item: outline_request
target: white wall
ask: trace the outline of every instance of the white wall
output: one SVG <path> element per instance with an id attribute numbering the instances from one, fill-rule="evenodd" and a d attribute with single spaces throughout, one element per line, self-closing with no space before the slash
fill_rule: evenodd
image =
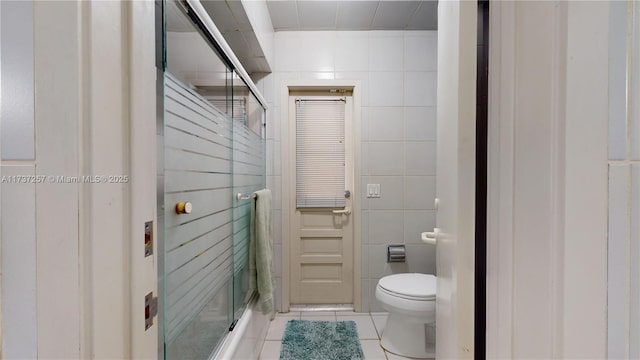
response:
<path id="1" fill-rule="evenodd" d="M 435 174 L 436 128 L 435 109 L 437 32 L 419 31 L 317 32 L 275 32 L 275 71 L 258 81 L 258 86 L 269 103 L 267 152 L 268 160 L 268 187 L 274 190 L 274 236 L 276 261 L 278 308 L 282 305 L 280 299 L 282 268 L 281 249 L 283 236 L 288 236 L 282 229 L 282 179 L 281 154 L 286 150 L 281 148 L 281 139 L 289 132 L 283 127 L 288 121 L 281 118 L 280 97 L 282 80 L 340 79 L 359 80 L 362 85 L 362 144 L 362 166 L 359 178 L 362 183 L 362 257 L 361 282 L 363 311 L 382 311 L 375 299 L 375 287 L 379 278 L 392 273 L 403 272 L 435 273 L 435 249 L 419 240 L 420 232 L 430 230 L 435 226 Z M 407 244 L 407 264 L 386 264 L 386 244 Z M 378 199 L 366 199 L 366 183 L 380 183 L 382 196 Z"/>
<path id="2" fill-rule="evenodd" d="M 155 219 L 155 125 L 154 2 L 35 2 L 32 8 L 34 83 L 34 126 L 30 134 L 35 144 L 33 159 L 2 161 L 2 175 L 41 175 L 37 183 L 29 180 L 23 184 L 2 183 L 2 201 L 3 289 L 3 355 L 8 358 L 154 358 L 157 353 L 157 327 L 144 332 L 144 294 L 155 290 L 157 280 L 154 258 L 144 258 L 144 221 Z M 61 183 L 55 176 L 127 175 L 129 183 Z M 3 113 L 2 124 L 10 120 Z M 3 81 L 7 70 L 2 68 Z"/>
<path id="3" fill-rule="evenodd" d="M 608 70 L 609 2 L 498 2 L 491 5 L 490 67 L 489 200 L 487 345 L 489 358 L 606 358 L 607 301 L 606 297 L 607 279 L 607 173 L 606 169 L 608 92 L 606 85 Z"/>

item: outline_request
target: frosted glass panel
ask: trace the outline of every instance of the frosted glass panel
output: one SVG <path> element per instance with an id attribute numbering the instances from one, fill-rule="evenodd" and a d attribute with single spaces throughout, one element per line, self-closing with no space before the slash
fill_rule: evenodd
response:
<path id="1" fill-rule="evenodd" d="M 167 358 L 184 358 L 184 349 L 188 349 L 195 354 L 210 354 L 218 340 L 225 334 L 230 323 L 232 265 L 233 261 L 232 237 L 233 225 L 231 192 L 232 184 L 232 123 L 228 116 L 215 108 L 206 100 L 167 73 L 165 77 L 165 164 L 165 193 L 164 294 L 164 312 L 163 316 Z M 176 214 L 175 205 L 179 202 L 190 202 L 193 210 L 187 214 Z M 175 357 L 171 354 L 183 354 Z M 190 333 L 199 334 L 194 337 Z"/>
<path id="2" fill-rule="evenodd" d="M 159 224 L 164 231 L 160 236 L 159 265 L 161 279 L 159 283 L 161 334 L 165 359 L 208 359 L 220 345 L 237 319 L 241 315 L 253 293 L 249 288 L 248 269 L 250 201 L 247 197 L 265 187 L 264 109 L 241 78 L 234 73 L 225 57 L 221 56 L 203 33 L 173 0 L 165 1 L 166 24 L 164 43 L 166 50 L 163 95 L 164 103 L 163 126 L 158 135 L 162 145 L 159 181 L 164 190 L 161 194 Z M 191 212 L 178 213 L 176 203 L 191 203 Z M 237 192 L 245 199 L 236 199 Z"/>

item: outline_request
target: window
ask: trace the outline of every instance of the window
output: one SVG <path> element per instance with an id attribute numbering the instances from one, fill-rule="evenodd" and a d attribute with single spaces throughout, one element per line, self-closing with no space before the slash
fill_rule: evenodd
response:
<path id="1" fill-rule="evenodd" d="M 345 98 L 300 98 L 295 101 L 296 116 L 296 208 L 324 208 L 345 207 Z"/>

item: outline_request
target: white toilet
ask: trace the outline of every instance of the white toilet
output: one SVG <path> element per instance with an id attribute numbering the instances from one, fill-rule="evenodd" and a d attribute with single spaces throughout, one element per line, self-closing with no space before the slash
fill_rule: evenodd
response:
<path id="1" fill-rule="evenodd" d="M 381 338 L 381 344 L 384 349 L 392 353 L 406 357 L 421 358 L 435 358 L 435 334 L 433 330 L 435 325 L 436 277 L 432 275 L 413 273 L 401 273 L 387 276 L 379 280 L 376 290 L 376 298 L 389 313 Z"/>

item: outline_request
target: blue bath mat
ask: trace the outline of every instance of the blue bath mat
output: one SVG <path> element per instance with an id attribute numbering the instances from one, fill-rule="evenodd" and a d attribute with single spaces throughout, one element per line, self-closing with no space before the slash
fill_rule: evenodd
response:
<path id="1" fill-rule="evenodd" d="M 322 321 L 290 320 L 287 324 L 285 331 L 280 354 L 280 360 L 364 360 L 364 355 L 358 337 L 356 325 L 354 321 Z"/>

